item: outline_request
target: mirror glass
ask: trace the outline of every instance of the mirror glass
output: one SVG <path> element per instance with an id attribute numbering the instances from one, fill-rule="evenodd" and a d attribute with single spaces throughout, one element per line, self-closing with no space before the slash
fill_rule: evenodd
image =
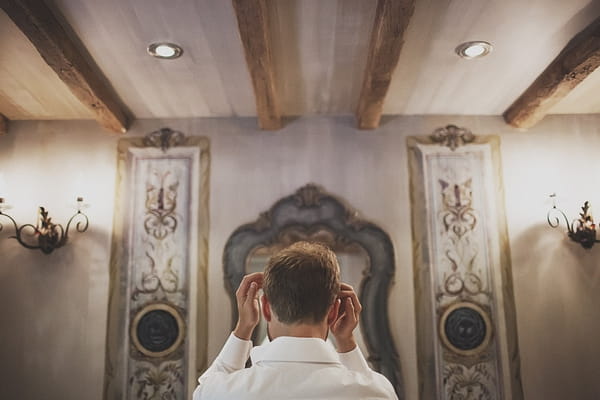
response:
<path id="1" fill-rule="evenodd" d="M 355 288 L 363 306 L 360 325 L 355 331 L 358 344 L 373 369 L 384 374 L 390 381 L 399 395 L 403 392 L 399 358 L 392 339 L 388 319 L 388 296 L 395 269 L 393 244 L 388 234 L 375 224 L 359 217 L 358 213 L 336 197 L 327 193 L 317 185 L 307 184 L 288 196 L 281 198 L 267 211 L 260 214 L 256 221 L 239 226 L 228 239 L 223 252 L 223 268 L 226 287 L 231 299 L 232 330 L 238 317 L 235 292 L 246 274 L 263 270 L 270 256 L 284 247 L 301 240 L 319 242 L 329 246 L 338 256 L 343 280 Z M 253 335 L 252 340 L 256 346 L 266 338 L 266 328 L 263 322 Z"/>
<path id="2" fill-rule="evenodd" d="M 360 297 L 359 291 L 361 286 L 361 282 L 365 273 L 369 267 L 369 258 L 365 250 L 360 245 L 356 244 L 339 245 L 332 242 L 331 234 L 325 230 L 321 230 L 309 239 L 302 238 L 302 240 L 318 241 L 327 245 L 335 251 L 340 267 L 341 277 L 342 281 L 351 285 Z M 277 243 L 268 247 L 257 247 L 250 252 L 246 262 L 246 273 L 262 272 L 266 266 L 269 259 L 273 254 L 297 240 L 289 241 L 287 240 L 283 243 Z M 260 344 L 267 340 L 266 323 L 262 317 L 255 334 L 256 339 L 255 343 Z M 360 326 L 354 332 L 358 345 L 365 356 L 369 355 Z M 330 335 L 328 341 L 333 345 L 333 336 Z"/>

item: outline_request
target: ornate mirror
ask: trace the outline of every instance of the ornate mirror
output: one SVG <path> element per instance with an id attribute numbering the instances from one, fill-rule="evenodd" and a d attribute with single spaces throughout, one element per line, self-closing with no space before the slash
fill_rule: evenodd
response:
<path id="1" fill-rule="evenodd" d="M 228 239 L 223 256 L 225 281 L 232 305 L 232 325 L 237 322 L 235 292 L 245 274 L 263 270 L 269 257 L 283 247 L 300 240 L 318 241 L 328 245 L 336 252 L 340 264 L 342 280 L 352 285 L 357 290 L 363 309 L 359 328 L 356 333 L 359 345 L 373 369 L 385 375 L 393 385 L 400 399 L 404 398 L 399 359 L 391 336 L 388 318 L 388 295 L 395 273 L 394 250 L 390 238 L 381 228 L 357 217 L 357 213 L 315 185 L 309 184 L 299 189 L 295 194 L 282 198 L 273 205 L 271 209 L 261 214 L 255 223 L 239 226 Z M 261 343 L 265 335 L 264 326 L 260 325 L 252 337 L 255 344 Z"/>

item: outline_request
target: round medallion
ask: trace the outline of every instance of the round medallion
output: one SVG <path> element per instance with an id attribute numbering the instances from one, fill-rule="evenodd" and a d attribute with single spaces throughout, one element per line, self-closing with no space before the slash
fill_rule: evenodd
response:
<path id="1" fill-rule="evenodd" d="M 482 308 L 475 304 L 467 302 L 462 302 L 451 305 L 441 316 L 439 329 L 441 338 L 444 344 L 451 350 L 458 354 L 468 356 L 476 354 L 487 347 L 491 339 L 492 327 L 489 316 Z"/>
<path id="2" fill-rule="evenodd" d="M 137 313 L 133 319 L 130 332 L 133 343 L 137 350 L 146 355 L 152 357 L 163 357 L 171 353 L 177 349 L 182 342 L 184 337 L 184 323 L 178 311 L 173 307 L 164 303 L 154 303 L 144 307 Z"/>

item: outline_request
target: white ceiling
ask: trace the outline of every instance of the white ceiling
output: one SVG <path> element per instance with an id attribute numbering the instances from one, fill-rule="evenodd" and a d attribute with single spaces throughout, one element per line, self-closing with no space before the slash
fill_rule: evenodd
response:
<path id="1" fill-rule="evenodd" d="M 419 0 L 406 34 L 404 47 L 384 107 L 384 114 L 443 114 L 500 115 L 535 79 L 573 36 L 600 15 L 600 1 L 578 0 Z M 55 5 L 73 29 L 123 101 L 137 118 L 220 117 L 219 116 L 256 116 L 254 96 L 230 0 L 53 0 Z M 376 0 L 269 0 L 277 90 L 281 100 L 281 108 L 286 115 L 323 114 L 350 114 L 354 112 L 360 91 Z M 12 119 L 53 119 L 92 118 L 89 112 L 80 105 L 4 13 L 0 11 L 0 112 Z M 600 87 L 600 76 L 597 71 L 552 110 L 556 113 L 600 113 L 600 101 L 594 90 Z M 485 39 L 493 44 L 494 50 L 488 57 L 477 60 L 462 60 L 453 51 L 460 42 Z M 156 41 L 172 41 L 184 47 L 184 55 L 178 60 L 159 60 L 146 55 L 146 45 Z"/>

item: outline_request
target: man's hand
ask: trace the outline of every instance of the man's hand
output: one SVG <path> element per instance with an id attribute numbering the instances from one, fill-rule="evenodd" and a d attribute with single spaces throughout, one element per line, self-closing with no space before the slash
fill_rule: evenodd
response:
<path id="1" fill-rule="evenodd" d="M 360 313 L 362 311 L 362 307 L 356 294 L 351 286 L 341 282 L 340 292 L 336 301 L 341 301 L 339 313 L 337 318 L 330 326 L 331 331 L 336 340 L 339 353 L 344 353 L 352 350 L 357 346 L 353 334 L 354 329 L 358 326 Z"/>
<path id="2" fill-rule="evenodd" d="M 263 282 L 263 272 L 257 272 L 245 276 L 242 281 L 236 293 L 238 312 L 238 321 L 233 333 L 237 338 L 244 340 L 250 340 L 254 329 L 258 325 L 260 318 L 260 306 L 258 298 L 258 291 L 262 288 Z"/>

